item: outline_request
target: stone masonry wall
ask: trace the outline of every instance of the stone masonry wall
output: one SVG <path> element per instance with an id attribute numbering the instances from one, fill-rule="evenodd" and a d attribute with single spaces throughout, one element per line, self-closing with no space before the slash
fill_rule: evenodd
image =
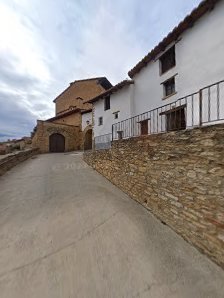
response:
<path id="1" fill-rule="evenodd" d="M 95 80 L 84 80 L 76 81 L 70 84 L 70 85 L 56 100 L 56 114 L 57 114 L 65 110 L 69 109 L 70 106 L 75 106 L 78 108 L 84 109 L 88 109 L 92 107 L 92 104 L 85 102 L 105 91 L 105 89 L 98 83 L 98 79 Z M 80 102 L 79 97 L 82 99 Z"/>
<path id="2" fill-rule="evenodd" d="M 0 159 L 0 176 L 4 174 L 7 171 L 21 162 L 25 160 L 26 160 L 34 155 L 38 154 L 39 150 L 37 149 L 31 149 L 27 150 L 9 154 L 7 156 Z"/>
<path id="3" fill-rule="evenodd" d="M 37 123 L 37 129 L 35 134 L 32 140 L 32 147 L 35 148 L 39 148 L 39 149 L 41 153 L 45 153 L 49 152 L 49 139 L 50 135 L 54 133 L 58 133 L 62 134 L 65 138 L 65 151 L 69 151 L 78 150 L 80 149 L 81 145 L 82 134 L 80 130 L 80 127 L 70 126 L 72 125 L 57 124 L 49 122 L 38 120 Z"/>
<path id="4" fill-rule="evenodd" d="M 83 155 L 85 161 L 131 197 L 149 209 L 159 218 L 187 240 L 209 256 L 224 268 L 224 124 L 191 130 L 181 131 L 117 141 L 113 142 L 112 149 L 87 152 Z"/>
<path id="5" fill-rule="evenodd" d="M 81 129 L 81 122 L 82 120 L 80 111 L 78 114 L 78 112 L 73 114 L 72 114 L 65 117 L 60 118 L 56 120 L 51 121 L 51 123 L 60 124 L 64 124 L 68 125 L 79 126 Z"/>

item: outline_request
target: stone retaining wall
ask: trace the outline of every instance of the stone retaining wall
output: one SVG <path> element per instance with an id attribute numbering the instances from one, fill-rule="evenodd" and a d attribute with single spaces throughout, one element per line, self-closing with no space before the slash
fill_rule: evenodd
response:
<path id="1" fill-rule="evenodd" d="M 181 131 L 117 141 L 113 142 L 111 149 L 84 153 L 84 160 L 90 165 L 131 197 L 143 205 L 187 240 L 209 256 L 224 268 L 224 124 L 191 130 Z"/>
<path id="2" fill-rule="evenodd" d="M 34 155 L 38 154 L 39 150 L 37 149 L 32 149 L 28 150 L 22 151 L 16 153 L 10 154 L 9 153 L 6 157 L 2 157 L 0 160 L 0 176 L 4 174 L 7 171 L 21 162 L 25 160 L 26 160 Z"/>

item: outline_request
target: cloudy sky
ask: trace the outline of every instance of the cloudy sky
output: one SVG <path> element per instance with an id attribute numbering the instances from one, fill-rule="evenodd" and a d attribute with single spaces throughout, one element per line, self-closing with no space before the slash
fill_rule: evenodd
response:
<path id="1" fill-rule="evenodd" d="M 29 135 L 36 123 L 36 119 L 46 119 L 54 115 L 54 105 L 52 101 L 71 81 L 88 77 L 105 76 L 114 84 L 127 77 L 127 72 L 144 56 L 175 26 L 198 4 L 200 0 L 97 0 L 0 0 L 0 140 Z"/>

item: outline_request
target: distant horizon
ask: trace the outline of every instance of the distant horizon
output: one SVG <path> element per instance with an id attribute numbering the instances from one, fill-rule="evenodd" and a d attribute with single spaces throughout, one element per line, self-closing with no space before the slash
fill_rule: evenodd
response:
<path id="1" fill-rule="evenodd" d="M 25 137 L 31 137 L 30 135 L 16 136 L 18 137 L 10 136 L 6 136 L 2 134 L 0 134 L 0 143 L 9 141 L 21 139 Z"/>

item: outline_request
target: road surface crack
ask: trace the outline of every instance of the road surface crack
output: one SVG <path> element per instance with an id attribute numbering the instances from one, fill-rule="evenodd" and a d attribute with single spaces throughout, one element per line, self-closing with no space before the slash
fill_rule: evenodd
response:
<path id="1" fill-rule="evenodd" d="M 4 277 L 3 276 L 11 273 L 25 268 L 31 265 L 33 265 L 46 259 L 68 248 L 76 245 L 81 241 L 91 234 L 96 230 L 112 219 L 119 211 L 115 212 L 111 215 L 111 216 L 104 220 L 100 223 L 89 230 L 85 233 L 79 238 L 63 247 L 60 248 L 52 252 L 34 260 L 33 261 L 28 263 L 14 268 L 8 271 L 4 272 L 3 271 L 0 275 L 0 278 Z"/>

